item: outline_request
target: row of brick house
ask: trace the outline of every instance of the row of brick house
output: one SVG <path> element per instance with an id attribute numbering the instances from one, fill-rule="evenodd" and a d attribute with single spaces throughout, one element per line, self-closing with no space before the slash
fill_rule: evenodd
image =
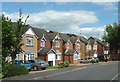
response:
<path id="1" fill-rule="evenodd" d="M 91 37 L 88 40 L 82 36 L 75 35 L 71 36 L 68 36 L 68 35 L 64 33 L 60 33 L 52 31 L 47 32 L 46 30 L 32 27 L 30 26 L 28 26 L 25 30 L 24 34 L 22 35 L 23 41 L 21 42 L 25 44 L 22 46 L 23 52 L 17 55 L 16 59 L 19 60 L 30 60 L 34 59 L 38 57 L 42 60 L 47 61 L 52 65 L 54 66 L 61 62 L 69 61 L 71 63 L 79 63 L 81 59 L 83 59 L 87 57 L 96 57 L 104 54 L 104 43 L 98 39 Z M 8 60 L 10 60 L 10 57 L 8 57 Z"/>

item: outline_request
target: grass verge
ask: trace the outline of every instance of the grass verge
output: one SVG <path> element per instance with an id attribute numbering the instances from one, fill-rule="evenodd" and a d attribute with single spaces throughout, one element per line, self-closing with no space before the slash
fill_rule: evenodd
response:
<path id="1" fill-rule="evenodd" d="M 57 66 L 52 66 L 54 67 L 50 66 L 52 67 L 48 67 L 45 69 L 59 69 L 61 67 Z M 69 67 L 75 67 L 77 65 L 69 65 Z"/>

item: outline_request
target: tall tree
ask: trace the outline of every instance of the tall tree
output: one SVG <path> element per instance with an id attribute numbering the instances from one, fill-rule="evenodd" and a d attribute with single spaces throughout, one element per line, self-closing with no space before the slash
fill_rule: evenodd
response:
<path id="1" fill-rule="evenodd" d="M 118 51 L 120 48 L 119 49 L 120 43 L 120 29 L 119 24 L 115 23 L 112 24 L 114 25 L 106 25 L 106 31 L 104 33 L 103 39 L 104 41 L 109 43 L 110 45 L 110 51 L 116 53 L 118 53 Z"/>

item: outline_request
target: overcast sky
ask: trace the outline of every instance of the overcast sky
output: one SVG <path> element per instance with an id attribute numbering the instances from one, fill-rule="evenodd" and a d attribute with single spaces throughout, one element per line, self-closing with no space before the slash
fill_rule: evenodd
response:
<path id="1" fill-rule="evenodd" d="M 24 19 L 27 15 L 30 15 L 29 20 L 28 18 L 27 24 L 28 24 L 35 27 L 44 29 L 48 30 L 52 30 L 60 32 L 70 33 L 75 34 L 80 34 L 88 38 L 91 36 L 99 38 L 101 38 L 105 29 L 105 26 L 108 24 L 113 24 L 114 22 L 118 22 L 118 2 L 3 2 L 2 5 L 2 12 L 7 16 L 10 18 L 15 22 L 18 18 L 18 14 L 20 7 L 22 10 L 23 15 Z"/>

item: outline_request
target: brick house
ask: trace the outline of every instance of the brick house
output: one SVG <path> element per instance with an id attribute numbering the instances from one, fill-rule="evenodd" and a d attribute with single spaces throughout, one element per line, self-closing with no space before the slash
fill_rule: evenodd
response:
<path id="1" fill-rule="evenodd" d="M 88 43 L 86 47 L 87 51 L 86 49 L 86 57 L 96 57 L 104 54 L 104 43 L 100 40 L 96 38 L 91 37 L 88 39 Z"/>

